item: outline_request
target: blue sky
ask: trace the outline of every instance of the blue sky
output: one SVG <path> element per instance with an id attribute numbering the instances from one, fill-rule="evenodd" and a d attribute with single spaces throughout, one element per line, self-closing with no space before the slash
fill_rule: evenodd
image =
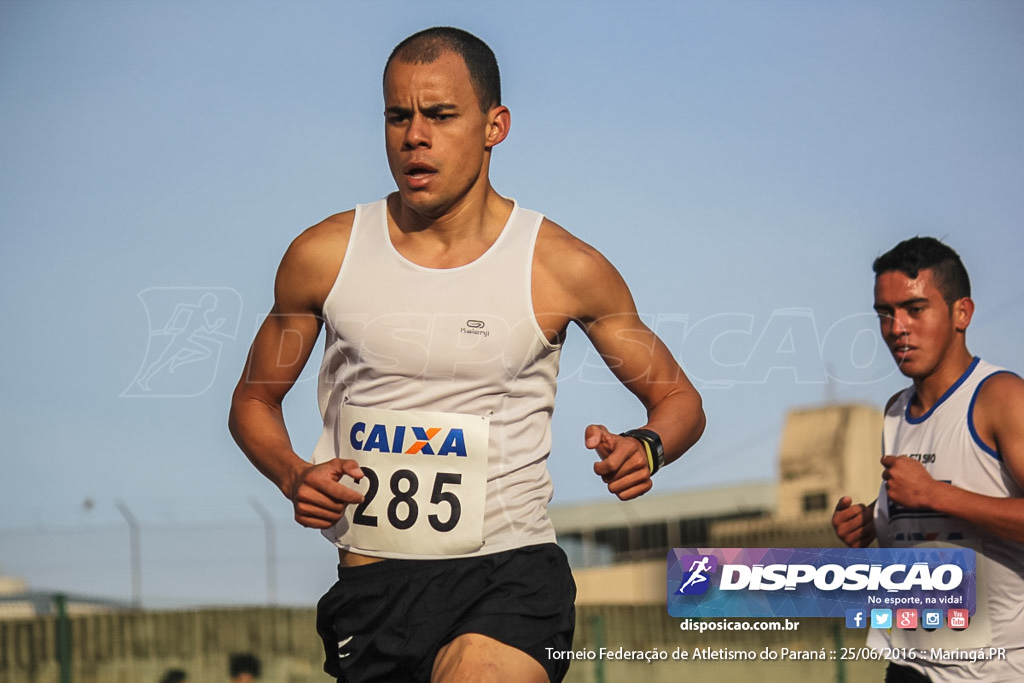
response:
<path id="1" fill-rule="evenodd" d="M 513 128 L 491 164 L 496 189 L 547 215 L 605 253 L 629 281 L 638 305 L 703 391 L 709 424 L 705 438 L 684 460 L 658 475 L 656 492 L 772 479 L 785 410 L 833 399 L 881 404 L 903 383 L 878 341 L 871 306 L 871 259 L 907 236 L 932 233 L 959 249 L 973 277 L 977 310 L 968 346 L 992 362 L 1024 370 L 1021 256 L 1024 252 L 1024 6 L 1014 2 L 526 2 L 502 5 L 471 2 L 0 2 L 0 264 L 4 373 L 0 426 L 6 473 L 0 480 L 0 572 L 26 577 L 34 587 L 128 598 L 127 529 L 115 503 L 127 505 L 143 527 L 144 599 L 152 604 L 261 600 L 263 589 L 263 529 L 251 501 L 256 498 L 278 522 L 280 601 L 307 604 L 330 580 L 333 553 L 326 542 L 290 522 L 290 506 L 236 450 L 225 429 L 228 399 L 260 317 L 270 308 L 274 269 L 293 235 L 330 214 L 379 198 L 393 187 L 383 155 L 380 72 L 392 45 L 421 27 L 452 23 L 481 35 L 498 53 Z M 581 444 L 584 425 L 599 421 L 618 431 L 643 422 L 639 406 L 608 378 L 577 330 L 564 351 L 551 461 L 557 504 L 608 499 Z M 175 335 L 162 333 L 178 306 L 200 306 L 204 293 L 215 296 L 214 327 L 173 376 L 159 358 Z M 296 450 L 309 452 L 318 434 L 314 384 L 306 380 L 285 405 Z M 146 388 L 137 383 L 149 368 L 156 374 Z"/>

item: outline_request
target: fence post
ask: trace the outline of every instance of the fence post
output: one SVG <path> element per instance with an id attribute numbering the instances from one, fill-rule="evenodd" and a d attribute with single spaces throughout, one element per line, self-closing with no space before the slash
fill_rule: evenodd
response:
<path id="1" fill-rule="evenodd" d="M 55 594 L 54 599 L 57 614 L 55 623 L 56 633 L 56 651 L 59 668 L 60 683 L 71 683 L 72 679 L 71 668 L 71 626 L 67 611 L 67 597 L 63 594 Z"/>
<path id="2" fill-rule="evenodd" d="M 836 656 L 836 683 L 846 683 L 845 659 L 842 655 L 843 645 L 843 635 L 838 620 L 833 626 L 833 632 L 835 652 L 841 656 Z"/>
<path id="3" fill-rule="evenodd" d="M 605 644 L 605 620 L 603 615 L 599 614 L 591 617 L 591 623 L 593 631 L 594 646 L 599 654 L 595 661 L 595 683 L 605 683 L 604 659 L 600 655 Z"/>

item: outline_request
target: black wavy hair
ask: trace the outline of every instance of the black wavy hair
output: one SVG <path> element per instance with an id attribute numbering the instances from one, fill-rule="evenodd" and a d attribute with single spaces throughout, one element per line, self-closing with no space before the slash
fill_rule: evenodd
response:
<path id="1" fill-rule="evenodd" d="M 917 236 L 901 242 L 887 252 L 876 258 L 873 264 L 873 270 L 876 277 L 887 272 L 898 271 L 915 280 L 921 270 L 930 270 L 936 286 L 949 306 L 959 299 L 971 296 L 970 279 L 960 257 L 952 248 L 933 237 Z"/>

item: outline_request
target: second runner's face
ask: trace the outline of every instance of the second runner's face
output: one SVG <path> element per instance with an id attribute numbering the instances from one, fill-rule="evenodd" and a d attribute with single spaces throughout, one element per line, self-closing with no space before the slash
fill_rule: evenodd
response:
<path id="1" fill-rule="evenodd" d="M 461 57 L 451 52 L 444 52 L 433 62 L 425 64 L 406 63 L 396 59 L 388 68 L 384 86 L 385 108 L 385 138 L 388 163 L 402 199 L 407 206 L 427 218 L 437 218 L 449 211 L 474 188 L 487 184 L 487 150 L 505 136 L 499 131 L 497 140 L 493 114 L 504 107 L 497 107 L 488 112 L 482 112 L 467 69 Z"/>
<path id="2" fill-rule="evenodd" d="M 957 335 L 958 325 L 966 329 L 961 302 L 955 302 L 951 310 L 933 281 L 932 272 L 926 269 L 919 271 L 917 279 L 898 271 L 890 271 L 877 276 L 875 284 L 874 307 L 879 316 L 881 333 L 901 372 L 912 379 L 928 377 L 935 372 L 950 353 Z"/>

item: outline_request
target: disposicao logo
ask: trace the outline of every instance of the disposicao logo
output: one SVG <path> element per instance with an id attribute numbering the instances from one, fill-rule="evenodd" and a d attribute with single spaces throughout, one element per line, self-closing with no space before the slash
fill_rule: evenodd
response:
<path id="1" fill-rule="evenodd" d="M 711 583 L 708 575 L 715 573 L 718 565 L 718 558 L 713 555 L 694 555 L 678 558 L 682 566 L 690 566 L 678 591 L 678 595 L 701 595 L 707 591 Z"/>
<path id="2" fill-rule="evenodd" d="M 672 616 L 685 617 L 782 617 L 795 616 L 850 617 L 856 610 L 866 615 L 871 610 L 903 608 L 916 611 L 924 608 L 955 607 L 973 613 L 975 605 L 976 572 L 974 551 L 960 548 L 875 548 L 853 549 L 819 548 L 732 548 L 700 549 L 686 548 L 670 550 L 668 558 L 668 611 Z"/>

